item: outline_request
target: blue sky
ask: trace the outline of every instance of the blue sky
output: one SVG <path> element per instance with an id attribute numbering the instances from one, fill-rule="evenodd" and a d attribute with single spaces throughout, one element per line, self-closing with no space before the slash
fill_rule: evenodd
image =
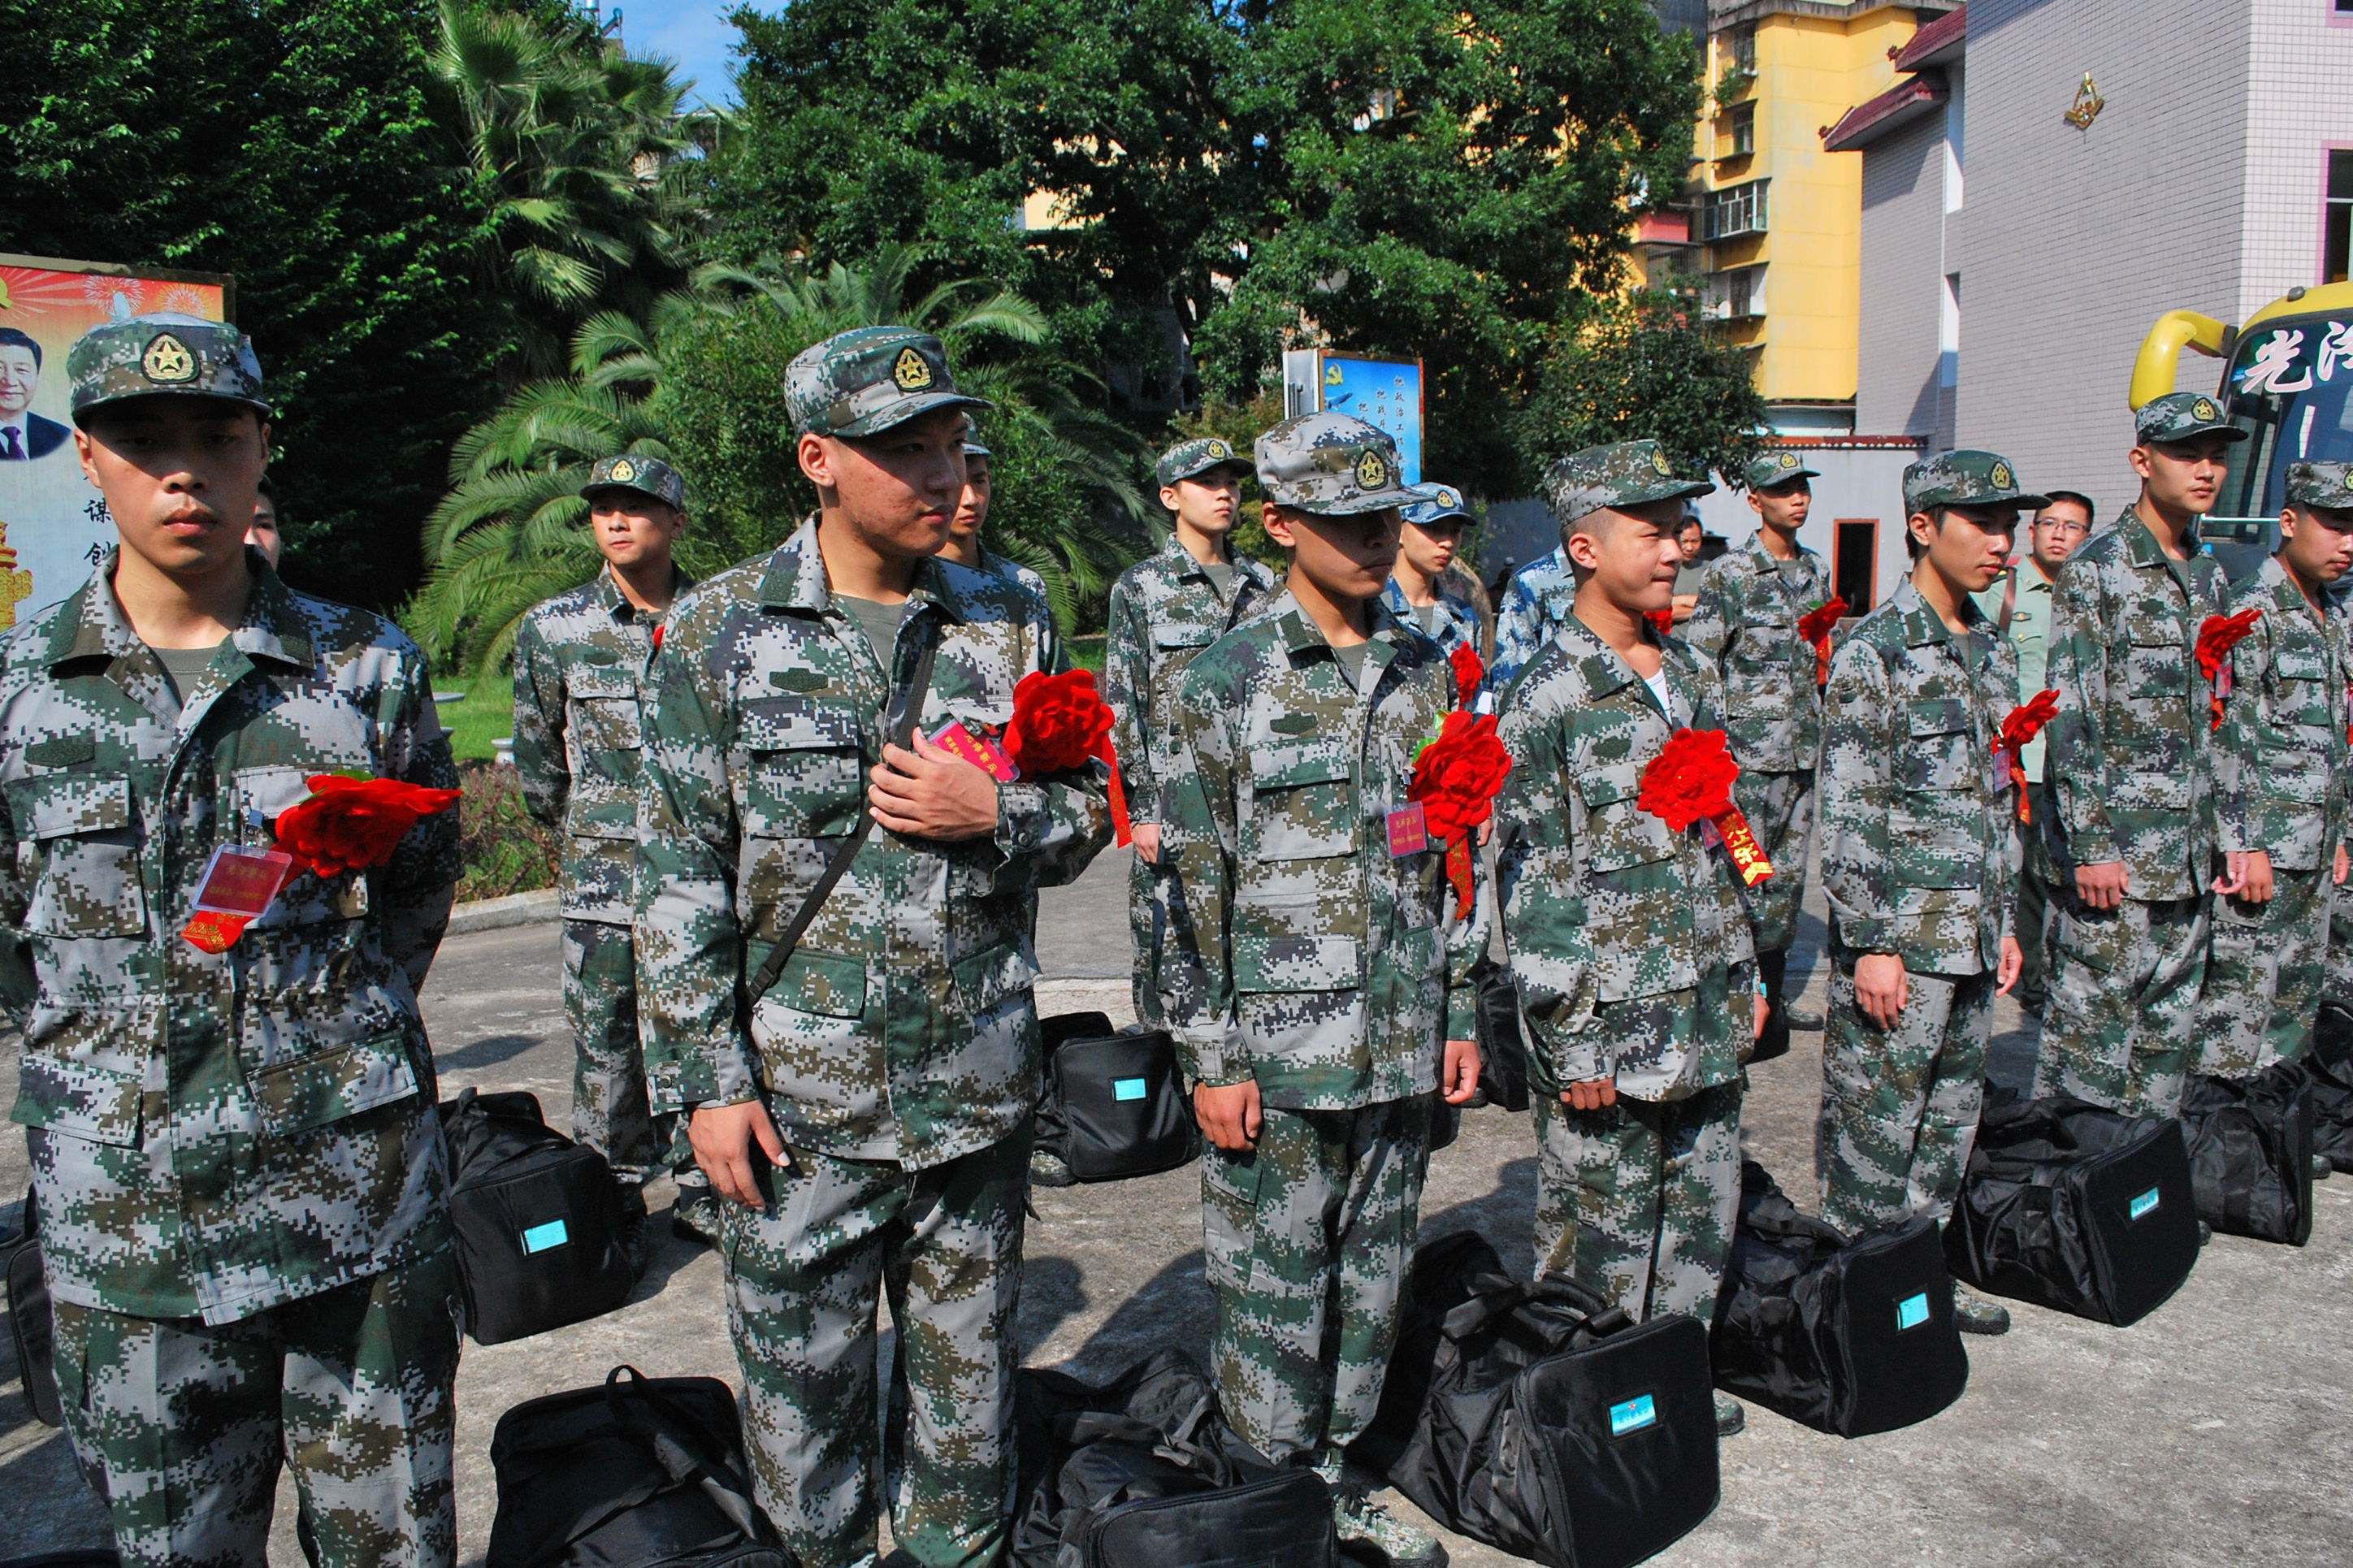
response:
<path id="1" fill-rule="evenodd" d="M 725 19 L 735 0 L 619 0 L 625 41 L 632 54 L 659 54 L 678 61 L 681 75 L 696 82 L 692 100 L 717 105 L 734 101 L 729 76 L 736 31 Z M 600 11 L 608 17 L 615 5 L 607 0 Z"/>

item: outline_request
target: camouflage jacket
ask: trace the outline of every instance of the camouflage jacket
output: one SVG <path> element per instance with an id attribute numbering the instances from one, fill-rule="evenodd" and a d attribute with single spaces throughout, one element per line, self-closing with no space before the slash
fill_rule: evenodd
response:
<path id="1" fill-rule="evenodd" d="M 1563 545 L 1525 565 L 1512 575 L 1497 610 L 1495 655 L 1490 675 L 1490 689 L 1500 700 L 1513 679 L 1548 644 L 1570 617 L 1575 591 L 1574 573 Z"/>
<path id="2" fill-rule="evenodd" d="M 2347 743 L 2353 714 L 2353 620 L 2341 602 L 2323 596 L 2325 614 L 2316 616 L 2275 556 L 2228 588 L 2225 613 L 2256 607 L 2263 615 L 2232 653 L 2233 690 L 2226 700 L 2224 727 L 2213 738 L 2219 847 L 2223 851 L 2264 849 L 2277 868 L 2309 871 L 2327 867 L 2344 833 L 2353 752 Z"/>
<path id="3" fill-rule="evenodd" d="M 80 590 L 18 627 L 0 666 L 0 994 L 24 1031 L 15 1120 L 27 1127 L 49 1287 L 61 1300 L 134 1316 L 233 1321 L 446 1246 L 445 1176 L 430 1054 L 415 1000 L 445 926 L 458 874 L 456 811 L 424 819 L 385 868 L 324 881 L 298 871 L 225 954 L 205 954 L 181 936 L 216 845 L 269 846 L 275 815 L 306 797 L 311 773 L 354 772 L 446 788 L 458 783 L 421 654 L 378 616 L 292 593 L 248 551 L 256 579 L 242 622 L 181 702 L 111 593 L 112 552 Z"/>
<path id="4" fill-rule="evenodd" d="M 1827 695 L 1820 797 L 1824 837 L 1822 882 L 1840 940 L 1851 952 L 1894 953 L 1914 973 L 1971 976 L 1997 968 L 2001 937 L 2009 928 L 2021 849 L 2015 794 L 1992 743 L 2017 699 L 2017 650 L 1971 603 L 1964 605 L 1973 631 L 1954 635 L 1907 579 L 1849 636 L 1835 657 Z"/>
<path id="5" fill-rule="evenodd" d="M 1712 669 L 1678 639 L 1662 644 L 1662 668 L 1674 706 L 1664 714 L 1645 680 L 1575 616 L 1522 675 L 1500 721 L 1503 740 L 1514 763 L 1499 807 L 1503 920 L 1535 1050 L 1535 1075 L 1554 1090 L 1588 1079 L 1614 1078 L 1620 1091 L 1641 1100 L 1676 1100 L 1739 1076 L 1740 1043 L 1748 1039 L 1746 1001 L 1704 994 L 1709 973 L 1753 958 L 1750 925 L 1729 855 L 1704 843 L 1698 824 L 1679 834 L 1638 804 L 1642 773 L 1678 728 L 1722 728 L 1723 686 Z M 1699 1009 L 1739 1002 L 1737 1037 L 1701 1025 Z"/>
<path id="6" fill-rule="evenodd" d="M 918 729 L 928 735 L 956 721 L 975 731 L 1009 720 L 1015 682 L 1045 665 L 1046 612 L 1035 596 L 997 578 L 935 559 L 919 569 L 887 680 L 854 616 L 830 593 L 813 520 L 774 552 L 714 576 L 673 607 L 654 669 L 641 795 L 647 834 L 638 857 L 637 940 L 641 1014 L 651 1056 L 677 1064 L 652 1085 L 660 1110 L 765 1096 L 787 1143 L 831 1155 L 928 1167 L 1001 1140 L 1030 1115 L 1039 1089 L 1039 1041 L 1031 987 L 1037 969 L 1030 936 L 1036 889 L 1075 878 L 1109 836 L 1105 775 L 1098 763 L 1071 776 L 1002 784 L 995 835 L 947 845 L 873 830 L 765 996 L 744 992 L 860 812 L 892 712 L 928 641 L 939 646 Z"/>
<path id="7" fill-rule="evenodd" d="M 1830 597 L 1829 580 L 1818 553 L 1802 548 L 1791 572 L 1763 548 L 1760 534 L 1708 565 L 1701 582 L 1694 612 L 1681 636 L 1721 674 L 1726 699 L 1725 726 L 1734 754 L 1744 769 L 1758 773 L 1807 773 L 1819 764 L 1822 737 L 1821 696 L 1815 680 L 1819 659 L 1812 645 L 1800 639 L 1799 618 Z"/>
<path id="8" fill-rule="evenodd" d="M 1186 764 L 1174 724 L 1178 687 L 1189 662 L 1275 594 L 1274 575 L 1256 561 L 1236 554 L 1231 601 L 1222 600 L 1208 573 L 1173 535 L 1159 552 L 1130 567 L 1118 580 L 1110 595 L 1103 680 L 1104 696 L 1118 718 L 1113 734 L 1131 816 L 1138 822 L 1161 821 L 1163 782 L 1179 774 Z"/>
<path id="9" fill-rule="evenodd" d="M 654 632 L 662 616 L 636 611 L 607 568 L 589 583 L 534 607 L 516 633 L 514 650 L 514 760 L 526 805 L 535 818 L 564 835 L 561 911 L 566 919 L 627 925 L 633 913 L 642 697 Z M 682 595 L 692 584 L 681 574 L 676 591 Z"/>
<path id="10" fill-rule="evenodd" d="M 1481 642 L 1480 616 L 1472 605 L 1440 584 L 1437 596 L 1438 619 L 1433 636 L 1443 652 L 1451 655 L 1457 647 L 1469 646 L 1477 652 Z M 1393 577 L 1383 590 L 1382 603 L 1400 622 L 1419 630 L 1419 612 L 1409 604 L 1398 582 Z"/>
<path id="11" fill-rule="evenodd" d="M 2115 526 L 2093 537 L 2071 555 L 2059 574 L 2047 677 L 2060 694 L 2058 710 L 2047 732 L 2045 772 L 2056 805 L 2044 827 L 2052 856 L 2063 868 L 2120 861 L 2128 867 L 2127 897 L 2148 901 L 2194 897 L 2206 886 L 2214 849 L 2208 683 L 2198 671 L 2193 651 L 2201 622 L 2221 609 L 2222 576 L 2214 560 L 2198 552 L 2179 563 L 2168 558 L 2147 526 L 2129 507 Z"/>
<path id="12" fill-rule="evenodd" d="M 1293 1109 L 1352 1109 L 1430 1092 L 1437 1085 L 1442 1038 L 1471 1038 L 1475 1018 L 1469 973 L 1484 941 L 1476 920 L 1455 921 L 1440 847 L 1392 858 L 1387 813 L 1406 804 L 1413 760 L 1453 701 L 1452 673 L 1436 644 L 1377 609 L 1357 691 L 1316 626 L 1287 592 L 1197 659 L 1184 679 L 1176 721 L 1192 766 L 1163 796 L 1186 910 L 1172 1026 L 1188 1079 L 1218 1085 L 1256 1079 L 1266 1103 Z"/>

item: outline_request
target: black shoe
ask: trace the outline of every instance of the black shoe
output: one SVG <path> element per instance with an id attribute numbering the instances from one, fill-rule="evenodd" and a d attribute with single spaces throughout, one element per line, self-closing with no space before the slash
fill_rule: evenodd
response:
<path id="1" fill-rule="evenodd" d="M 2200 1247 L 2207 1246 L 2212 1238 L 2213 1231 L 2211 1224 L 2201 1218 L 2197 1222 L 2198 1231 L 2198 1243 Z"/>
<path id="2" fill-rule="evenodd" d="M 1826 1026 L 1826 1020 L 1820 1013 L 1811 1009 L 1791 1005 L 1785 1007 L 1783 1016 L 1787 1027 L 1791 1030 L 1814 1033 L 1822 1032 Z"/>
<path id="3" fill-rule="evenodd" d="M 677 1237 L 704 1246 L 715 1246 L 719 1240 L 721 1225 L 719 1201 L 707 1186 L 681 1189 L 671 1210 L 671 1233 Z"/>
<path id="4" fill-rule="evenodd" d="M 1029 1173 L 1032 1184 L 1036 1186 L 1059 1189 L 1076 1185 L 1076 1179 L 1069 1165 L 1060 1156 L 1042 1148 L 1033 1148 L 1029 1163 Z"/>
<path id="5" fill-rule="evenodd" d="M 1734 1436 L 1745 1430 L 1746 1419 L 1745 1407 L 1737 1399 L 1717 1389 L 1713 1394 L 1716 1431 L 1719 1437 Z"/>

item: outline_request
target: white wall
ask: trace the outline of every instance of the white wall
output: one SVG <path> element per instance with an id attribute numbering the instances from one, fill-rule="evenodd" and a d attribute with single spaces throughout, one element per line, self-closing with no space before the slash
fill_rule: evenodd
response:
<path id="1" fill-rule="evenodd" d="M 1943 287 L 1947 160 L 1945 122 L 1949 104 L 1889 133 L 1862 150 L 1860 348 L 1855 430 L 1860 434 L 1935 436 L 1943 426 L 1942 410 L 1949 400 L 1940 387 L 1939 317 Z"/>
<path id="2" fill-rule="evenodd" d="M 1800 448 L 1799 457 L 1821 476 L 1812 481 L 1813 501 L 1799 541 L 1834 565 L 1836 524 L 1840 520 L 1874 520 L 1878 523 L 1873 603 L 1882 602 L 1905 573 L 1901 479 L 1904 468 L 1920 455 L 1916 449 L 1903 447 L 1831 446 Z M 1755 534 L 1757 521 L 1745 493 L 1724 484 L 1719 476 L 1718 489 L 1697 503 L 1705 530 L 1738 546 Z"/>
<path id="3" fill-rule="evenodd" d="M 2353 17 L 2334 23 L 2329 0 L 2253 0 L 2244 140 L 2247 152 L 2245 221 L 2242 237 L 2236 321 L 2297 286 L 2321 283 L 2321 232 L 2327 148 L 2353 146 L 2353 95 L 2347 87 L 2353 71 Z M 2213 373 L 2212 362 L 2202 362 L 2201 385 Z"/>

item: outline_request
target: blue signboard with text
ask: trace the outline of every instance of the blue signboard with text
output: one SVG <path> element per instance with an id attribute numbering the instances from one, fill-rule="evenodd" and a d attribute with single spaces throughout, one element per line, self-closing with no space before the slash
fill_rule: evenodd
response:
<path id="1" fill-rule="evenodd" d="M 1294 351 L 1285 354 L 1286 409 L 1293 415 L 1318 409 L 1351 415 L 1384 429 L 1396 440 L 1406 482 L 1422 482 L 1423 371 L 1419 361 L 1379 359 L 1319 351 Z"/>

